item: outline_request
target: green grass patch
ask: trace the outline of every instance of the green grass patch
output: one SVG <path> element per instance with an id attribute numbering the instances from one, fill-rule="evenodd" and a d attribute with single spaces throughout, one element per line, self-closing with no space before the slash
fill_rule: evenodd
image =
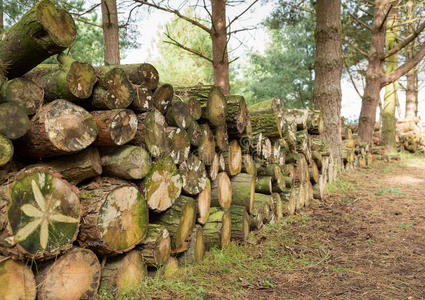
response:
<path id="1" fill-rule="evenodd" d="M 378 196 L 382 196 L 387 193 L 396 194 L 404 195 L 405 193 L 400 191 L 396 188 L 390 187 L 386 187 L 375 193 L 374 194 Z"/>
<path id="2" fill-rule="evenodd" d="M 403 229 L 407 229 L 413 226 L 413 224 L 404 223 L 400 225 L 399 228 Z"/>
<path id="3" fill-rule="evenodd" d="M 331 183 L 326 186 L 325 193 L 330 194 L 338 193 L 339 194 L 344 194 L 349 193 L 354 191 L 354 185 L 350 182 L 346 180 L 340 179 L 339 180 L 335 180 L 335 181 Z"/>

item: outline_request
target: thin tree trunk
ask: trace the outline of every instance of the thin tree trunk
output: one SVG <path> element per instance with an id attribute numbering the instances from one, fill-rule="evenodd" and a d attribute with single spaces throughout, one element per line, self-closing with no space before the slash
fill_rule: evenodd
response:
<path id="1" fill-rule="evenodd" d="M 407 73 L 406 79 L 407 79 L 406 99 L 405 116 L 406 119 L 411 119 L 417 116 L 417 103 L 418 99 L 417 88 L 417 70 L 415 69 Z M 414 30 L 414 22 L 412 21 L 415 16 L 414 13 L 414 0 L 410 0 L 406 3 L 408 10 L 408 19 L 409 21 L 413 22 L 409 25 L 409 33 L 412 33 Z M 409 47 L 408 46 L 407 53 L 407 58 L 410 59 L 413 57 L 414 53 L 415 44 L 413 41 Z"/>
<path id="2" fill-rule="evenodd" d="M 0 0 L 0 32 L 3 31 L 4 27 L 4 19 L 3 15 L 4 13 L 4 9 L 3 0 Z"/>
<path id="3" fill-rule="evenodd" d="M 396 145 L 396 122 L 395 113 L 397 100 L 397 88 L 398 82 L 396 81 L 385 87 L 385 92 L 383 109 L 382 120 L 382 137 L 383 145 L 389 150 L 395 149 Z M 398 23 L 398 7 L 394 5 L 388 17 L 386 36 L 386 49 L 388 51 L 397 45 L 398 35 L 397 25 Z M 386 60 L 386 73 L 390 73 L 398 68 L 398 54 L 395 54 Z"/>
<path id="4" fill-rule="evenodd" d="M 104 49 L 104 61 L 106 65 L 116 64 L 120 64 L 119 41 L 119 34 L 118 17 L 116 0 L 102 0 L 101 4 L 102 14 L 103 31 Z"/>
<path id="5" fill-rule="evenodd" d="M 341 96 L 341 84 L 340 86 L 342 67 L 341 44 L 341 0 L 318 0 L 316 9 L 317 13 L 317 22 L 315 34 L 316 44 L 315 75 L 316 73 L 314 92 L 314 101 L 316 108 L 322 110 L 324 121 L 324 126 L 323 139 L 330 144 L 335 158 L 339 161 L 341 157 L 341 123 L 340 118 Z"/>
<path id="6" fill-rule="evenodd" d="M 230 91 L 229 74 L 229 66 L 227 46 L 226 17 L 226 0 L 211 0 L 212 8 L 212 26 L 211 35 L 212 43 L 213 61 L 214 79 L 215 85 L 219 86 L 224 94 L 228 95 Z"/>

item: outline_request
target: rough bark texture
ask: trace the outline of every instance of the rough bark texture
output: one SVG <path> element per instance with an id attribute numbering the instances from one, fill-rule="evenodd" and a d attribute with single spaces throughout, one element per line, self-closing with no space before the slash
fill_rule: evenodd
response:
<path id="1" fill-rule="evenodd" d="M 211 208 L 209 217 L 203 228 L 204 239 L 207 250 L 213 247 L 220 248 L 224 248 L 230 243 L 231 235 L 231 216 L 229 210 L 225 210 L 218 208 Z"/>
<path id="2" fill-rule="evenodd" d="M 227 46 L 227 38 L 226 15 L 226 0 L 215 0 L 211 2 L 212 7 L 211 14 L 212 27 L 211 31 L 212 47 L 213 58 L 214 80 L 215 84 L 221 88 L 222 92 L 226 95 L 228 95 L 230 91 L 229 72 L 229 64 Z"/>
<path id="3" fill-rule="evenodd" d="M 0 257 L 0 299 L 10 300 L 8 299 L 33 300 L 36 298 L 36 287 L 34 275 L 29 266 L 21 262 L 17 262 L 11 259 Z"/>
<path id="4" fill-rule="evenodd" d="M 247 212 L 246 206 L 242 206 L 232 205 L 230 209 L 231 221 L 231 236 L 232 240 L 236 240 L 242 242 L 243 242 L 248 238 L 249 230 L 249 216 Z"/>
<path id="5" fill-rule="evenodd" d="M 230 135 L 236 135 L 241 134 L 245 131 L 248 117 L 248 109 L 245 100 L 243 96 L 235 95 L 226 95 L 227 106 L 227 110 L 226 119 L 228 131 Z"/>
<path id="6" fill-rule="evenodd" d="M 171 252 L 171 240 L 170 235 L 168 231 L 164 226 L 156 224 L 148 224 L 148 233 L 146 237 L 136 248 L 141 252 L 144 262 L 149 266 L 155 267 L 159 267 L 166 263 L 170 256 Z"/>
<path id="7" fill-rule="evenodd" d="M 322 111 L 324 122 L 324 131 L 322 137 L 325 141 L 331 145 L 332 151 L 339 162 L 341 155 L 341 123 L 340 119 L 341 99 L 341 83 L 340 85 L 342 70 L 341 37 L 341 0 L 335 0 L 330 1 L 324 0 L 318 0 L 316 5 L 317 19 L 315 34 L 316 46 L 315 71 L 314 104 L 316 108 Z"/>
<path id="8" fill-rule="evenodd" d="M 94 299 L 96 298 L 101 276 L 101 266 L 95 254 L 87 249 L 75 248 L 59 258 L 44 265 L 38 267 L 38 272 L 36 275 L 36 281 L 38 289 L 37 294 L 37 299 L 43 300 L 58 299 L 64 300 L 85 299 Z"/>
<path id="9" fill-rule="evenodd" d="M 144 63 L 140 64 L 125 64 L 114 66 L 112 67 L 118 67 L 124 70 L 128 77 L 128 78 L 133 84 L 138 85 L 149 90 L 154 90 L 157 88 L 159 80 L 159 76 L 158 72 L 154 66 L 148 63 Z"/>
<path id="10" fill-rule="evenodd" d="M 417 105 L 418 99 L 418 72 L 416 68 L 408 72 L 406 76 L 406 86 L 407 84 L 406 95 L 405 119 L 411 119 L 416 117 L 418 109 Z M 413 34 L 415 27 L 415 22 L 412 21 L 415 17 L 415 10 L 414 12 L 415 5 L 415 1 L 411 0 L 408 0 L 406 4 L 407 8 L 408 20 L 412 23 L 408 25 L 408 32 Z M 412 42 L 408 47 L 406 53 L 408 59 L 412 59 L 414 55 L 415 49 L 415 42 Z"/>
<path id="11" fill-rule="evenodd" d="M 231 179 L 232 197 L 232 204 L 246 207 L 247 211 L 251 213 L 253 206 L 253 202 L 255 190 L 255 176 L 250 174 L 241 173 Z"/>
<path id="12" fill-rule="evenodd" d="M 43 0 L 38 3 L 31 9 L 13 26 L 4 32 L 0 37 L 2 41 L 0 48 L 0 60 L 7 65 L 6 74 L 9 79 L 15 78 L 21 76 L 52 55 L 62 52 L 67 48 L 72 45 L 76 38 L 76 27 L 70 14 L 64 10 L 57 8 L 48 0 Z"/>
<path id="13" fill-rule="evenodd" d="M 147 233 L 148 217 L 148 211 L 146 201 L 135 185 L 121 180 L 104 177 L 82 187 L 80 193 L 82 212 L 82 220 L 78 240 L 80 245 L 84 247 L 90 248 L 100 255 L 104 255 L 119 254 L 130 250 L 142 240 L 144 239 Z"/>
<path id="14" fill-rule="evenodd" d="M 205 254 L 205 245 L 202 226 L 196 225 L 189 237 L 188 236 L 189 244 L 188 249 L 178 258 L 180 264 L 186 266 L 190 264 L 200 263 L 203 259 Z"/>
<path id="15" fill-rule="evenodd" d="M 117 5 L 116 0 L 101 0 L 102 21 L 103 35 L 104 57 L 104 61 L 106 65 L 115 64 L 120 64 L 119 39 L 119 31 L 118 18 Z"/>
<path id="16" fill-rule="evenodd" d="M 77 236 L 80 219 L 80 204 L 76 188 L 60 178 L 60 175 L 37 167 L 21 172 L 14 178 L 13 183 L 8 191 L 8 207 L 3 207 L 0 214 L 7 223 L 0 233 L 2 237 L 0 247 L 0 254 L 7 256 L 11 256 L 17 259 L 46 259 L 54 257 L 70 248 Z"/>

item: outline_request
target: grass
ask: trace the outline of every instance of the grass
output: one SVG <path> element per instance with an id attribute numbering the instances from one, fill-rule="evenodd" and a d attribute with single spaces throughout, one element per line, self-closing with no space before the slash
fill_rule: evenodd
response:
<path id="1" fill-rule="evenodd" d="M 384 194 L 389 193 L 403 195 L 406 193 L 400 191 L 396 188 L 390 187 L 384 187 L 386 188 L 382 188 L 379 192 L 375 192 L 375 195 L 379 196 L 383 196 Z"/>
<path id="2" fill-rule="evenodd" d="M 338 179 L 331 183 L 326 186 L 325 192 L 328 194 L 345 194 L 353 192 L 355 188 L 353 184 L 354 183 L 352 183 L 346 179 Z"/>

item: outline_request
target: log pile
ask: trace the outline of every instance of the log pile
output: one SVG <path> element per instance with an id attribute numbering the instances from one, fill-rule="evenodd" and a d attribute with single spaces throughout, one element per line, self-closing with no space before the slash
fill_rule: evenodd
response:
<path id="1" fill-rule="evenodd" d="M 322 199 L 326 183 L 337 176 L 337 166 L 328 148 L 320 139 L 323 123 L 320 111 L 289 109 L 277 98 L 248 107 L 243 96 L 225 95 L 215 86 L 174 87 L 169 84 L 159 85 L 159 75 L 154 66 L 146 63 L 140 64 L 96 67 L 77 61 L 62 53 L 75 39 L 75 26 L 70 15 L 47 0 L 41 0 L 15 25 L 3 33 L 0 48 L 0 61 L 4 62 L 0 101 L 0 277 L 5 283 L 0 290 L 0 299 L 93 299 L 100 287 L 116 297 L 123 291 L 130 292 L 147 275 L 147 269 L 158 269 L 165 279 L 181 264 L 200 263 L 207 249 L 226 247 L 232 239 L 243 243 L 251 230 L 260 229 L 265 223 L 278 223 L 282 217 L 308 206 L 313 198 Z M 45 58 L 57 54 L 57 65 L 40 65 Z M 27 41 L 24 48 L 16 44 L 18 40 Z"/>
<path id="2" fill-rule="evenodd" d="M 361 142 L 357 134 L 352 132 L 351 126 L 342 126 L 342 142 L 343 146 L 342 151 L 342 161 L 344 165 L 344 168 L 348 170 L 361 167 L 364 168 L 371 164 L 373 157 L 372 152 L 368 143 Z"/>
<path id="3" fill-rule="evenodd" d="M 398 120 L 396 124 L 396 140 L 397 146 L 399 151 L 405 151 L 413 153 L 418 152 L 425 152 L 425 131 L 423 127 L 420 123 L 420 118 L 414 118 L 412 119 L 406 119 Z"/>

